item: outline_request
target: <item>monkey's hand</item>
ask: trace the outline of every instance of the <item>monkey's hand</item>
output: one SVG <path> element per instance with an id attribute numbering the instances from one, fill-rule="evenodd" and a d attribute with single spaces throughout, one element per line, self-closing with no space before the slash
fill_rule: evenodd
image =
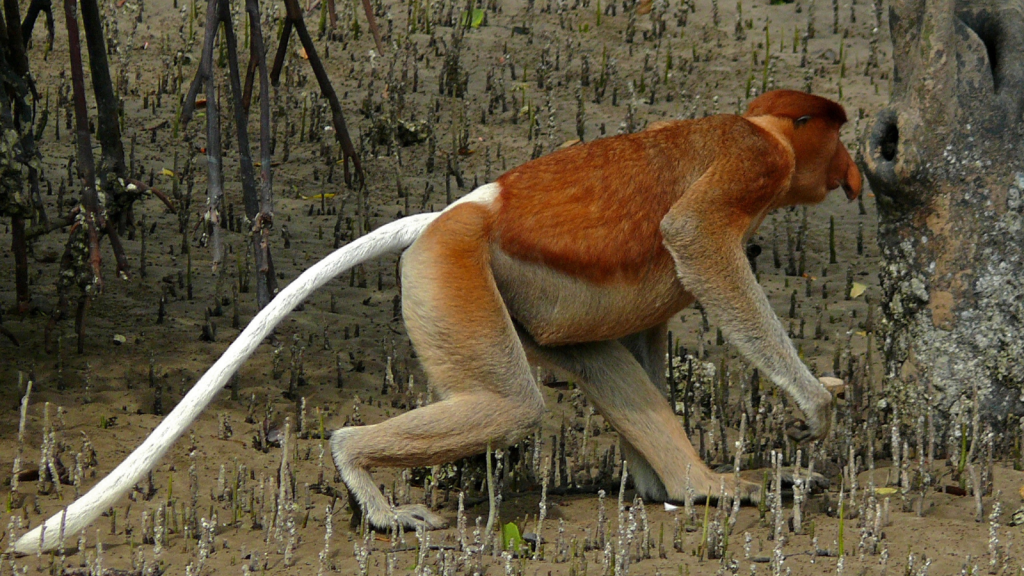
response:
<path id="1" fill-rule="evenodd" d="M 787 424 L 786 433 L 790 438 L 797 442 L 811 441 L 823 439 L 828 433 L 831 421 L 831 407 L 832 393 L 828 391 L 823 381 L 823 386 L 819 387 L 820 394 L 814 394 L 811 399 L 798 398 L 797 403 L 804 415 L 805 420 L 795 420 Z"/>
<path id="2" fill-rule="evenodd" d="M 830 426 L 831 402 L 831 397 L 841 397 L 845 394 L 846 384 L 842 379 L 828 376 L 818 377 L 819 382 L 830 395 L 829 402 L 820 404 L 815 408 L 801 408 L 807 416 L 808 421 L 812 421 L 809 411 L 817 410 L 820 414 L 816 421 L 825 423 L 817 427 L 819 434 L 814 436 L 815 427 L 803 420 L 796 420 L 787 425 L 786 434 L 798 442 L 821 439 L 827 434 Z"/>

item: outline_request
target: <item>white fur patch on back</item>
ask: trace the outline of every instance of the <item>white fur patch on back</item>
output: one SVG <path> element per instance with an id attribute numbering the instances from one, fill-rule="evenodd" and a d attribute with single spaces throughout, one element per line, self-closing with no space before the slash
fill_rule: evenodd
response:
<path id="1" fill-rule="evenodd" d="M 466 202 L 472 202 L 489 205 L 497 198 L 501 191 L 500 184 L 493 182 L 481 186 L 449 205 L 445 210 L 446 211 L 456 206 Z"/>

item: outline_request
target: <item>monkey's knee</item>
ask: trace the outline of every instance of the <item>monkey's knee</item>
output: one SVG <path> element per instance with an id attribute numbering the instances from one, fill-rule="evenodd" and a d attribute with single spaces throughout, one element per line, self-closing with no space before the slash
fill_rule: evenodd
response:
<path id="1" fill-rule="evenodd" d="M 491 413 L 492 425 L 491 432 L 486 440 L 493 448 L 506 448 L 515 444 L 532 433 L 539 428 L 546 410 L 543 398 L 534 385 L 533 390 L 505 398 L 500 402 L 495 404 Z"/>

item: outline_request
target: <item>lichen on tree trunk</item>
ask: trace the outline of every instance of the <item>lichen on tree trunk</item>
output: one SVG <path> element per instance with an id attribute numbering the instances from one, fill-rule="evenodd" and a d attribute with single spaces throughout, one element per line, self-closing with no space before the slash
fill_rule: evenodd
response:
<path id="1" fill-rule="evenodd" d="M 1010 415 L 1024 416 L 1024 117 L 1024 0 L 893 0 L 890 12 L 894 67 L 891 104 L 878 115 L 857 156 L 878 200 L 880 244 L 884 260 L 880 274 L 883 296 L 883 327 L 887 385 L 895 399 L 920 400 L 932 408 L 941 431 L 969 410 L 976 384 L 982 420 L 999 429 Z"/>

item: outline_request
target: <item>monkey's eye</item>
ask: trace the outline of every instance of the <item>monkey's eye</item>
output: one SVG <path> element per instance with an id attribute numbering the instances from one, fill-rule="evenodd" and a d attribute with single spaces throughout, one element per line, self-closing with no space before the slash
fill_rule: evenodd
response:
<path id="1" fill-rule="evenodd" d="M 799 118 L 794 121 L 794 128 L 799 128 L 806 124 L 812 118 L 810 115 L 806 115 Z"/>

